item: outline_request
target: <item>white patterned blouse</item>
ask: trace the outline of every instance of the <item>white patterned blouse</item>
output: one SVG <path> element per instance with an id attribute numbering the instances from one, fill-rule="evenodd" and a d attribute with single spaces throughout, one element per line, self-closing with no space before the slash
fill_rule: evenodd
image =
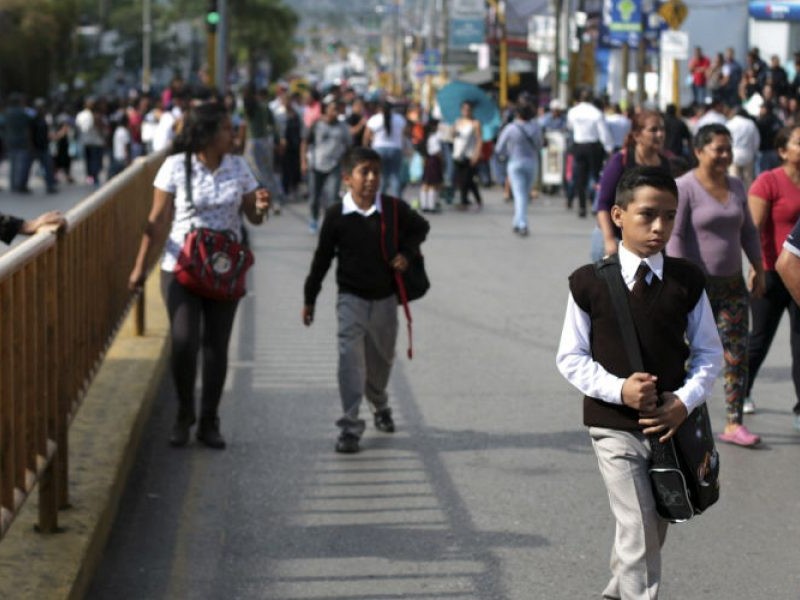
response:
<path id="1" fill-rule="evenodd" d="M 185 153 L 170 155 L 162 165 L 154 179 L 154 187 L 174 195 L 174 215 L 161 263 L 161 270 L 173 271 L 185 237 L 193 225 L 197 227 L 206 227 L 218 230 L 230 230 L 238 240 L 241 236 L 242 219 L 241 208 L 243 195 L 255 191 L 259 185 L 242 156 L 226 154 L 218 168 L 212 172 L 193 153 L 191 167 L 192 200 L 196 210 L 191 210 L 187 201 L 186 188 Z"/>

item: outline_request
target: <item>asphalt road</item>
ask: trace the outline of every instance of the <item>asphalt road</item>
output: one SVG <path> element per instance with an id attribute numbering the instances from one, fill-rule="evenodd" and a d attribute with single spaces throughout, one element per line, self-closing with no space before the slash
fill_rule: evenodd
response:
<path id="1" fill-rule="evenodd" d="M 492 190 L 482 214 L 450 212 L 429 217 L 433 226 L 425 250 L 433 286 L 428 296 L 414 304 L 415 358 L 407 361 L 402 326 L 390 392 L 399 432 L 388 436 L 368 427 L 358 456 L 334 454 L 338 401 L 335 382 L 334 276 L 329 273 L 311 329 L 300 324 L 302 286 L 316 239 L 307 233 L 305 205 L 294 205 L 252 234 L 257 257 L 250 293 L 240 306 L 231 346 L 231 365 L 221 415 L 229 449 L 220 453 L 195 445 L 176 450 L 166 446 L 176 399 L 167 380 L 154 410 L 100 568 L 87 597 L 91 599 L 378 599 L 401 598 L 521 600 L 599 598 L 608 577 L 608 558 L 613 529 L 607 498 L 581 417 L 580 395 L 557 374 L 554 360 L 567 294 L 566 275 L 588 259 L 590 221 L 577 219 L 556 197 L 537 200 L 531 208 L 531 236 L 523 240 L 511 234 L 511 208 Z M 760 451 L 722 446 L 722 499 L 706 514 L 670 529 L 664 553 L 663 599 L 799 599 L 798 520 L 800 436 L 791 429 L 792 392 L 787 330 L 784 324 L 754 389 L 759 412 L 745 422 L 765 439 Z M 715 427 L 722 428 L 725 412 L 719 383 L 710 404 Z"/>
<path id="2" fill-rule="evenodd" d="M 84 183 L 83 178 L 84 169 L 82 161 L 75 161 L 72 168 L 72 173 L 76 183 L 71 184 L 61 181 L 58 186 L 58 193 L 48 194 L 37 162 L 31 170 L 29 181 L 30 194 L 22 194 L 10 191 L 9 174 L 9 162 L 5 160 L 0 163 L 0 212 L 25 219 L 34 218 L 41 214 L 52 210 L 67 211 L 89 196 L 95 189 L 92 185 Z M 7 246 L 0 244 L 0 254 L 4 253 L 27 238 L 21 235 L 15 238 L 11 244 Z"/>

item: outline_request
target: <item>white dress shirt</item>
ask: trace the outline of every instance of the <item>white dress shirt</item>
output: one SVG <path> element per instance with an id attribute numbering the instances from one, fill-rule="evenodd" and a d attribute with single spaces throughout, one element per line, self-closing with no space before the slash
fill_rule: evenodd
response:
<path id="1" fill-rule="evenodd" d="M 613 404 L 622 404 L 622 387 L 625 380 L 610 373 L 592 358 L 590 339 L 591 329 L 591 316 L 579 307 L 570 292 L 556 362 L 560 373 L 573 385 L 586 395 Z M 709 396 L 722 364 L 723 352 L 718 332 L 709 301 L 704 290 L 696 305 L 689 314 L 686 334 L 690 349 L 690 356 L 686 379 L 680 388 L 672 391 L 680 398 L 689 413 Z M 629 290 L 635 284 L 635 274 L 642 260 L 619 244 L 619 257 L 623 279 Z M 655 276 L 663 280 L 664 259 L 662 254 L 658 253 L 643 260 L 652 270 L 647 276 L 648 285 Z"/>
<path id="2" fill-rule="evenodd" d="M 761 141 L 759 132 L 757 127 L 753 120 L 740 115 L 736 115 L 729 120 L 726 125 L 731 134 L 733 160 L 733 164 L 739 167 L 751 165 L 754 163 Z"/>
<path id="3" fill-rule="evenodd" d="M 343 205 L 342 210 L 343 215 L 354 213 L 360 214 L 361 216 L 368 217 L 377 212 L 381 212 L 381 199 L 380 194 L 377 195 L 373 204 L 366 210 L 360 208 L 356 203 L 349 190 L 345 195 L 342 200 Z"/>
<path id="4" fill-rule="evenodd" d="M 614 148 L 613 139 L 608 129 L 603 113 L 595 106 L 587 102 L 581 102 L 569 110 L 567 114 L 567 127 L 572 133 L 574 143 L 591 143 L 600 142 L 609 154 Z"/>

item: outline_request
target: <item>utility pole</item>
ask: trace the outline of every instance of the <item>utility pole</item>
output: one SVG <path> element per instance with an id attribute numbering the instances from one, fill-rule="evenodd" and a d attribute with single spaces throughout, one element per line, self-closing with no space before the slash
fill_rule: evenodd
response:
<path id="1" fill-rule="evenodd" d="M 393 31 L 392 37 L 393 41 L 393 92 L 396 94 L 402 94 L 402 73 L 403 69 L 402 64 L 402 47 L 403 41 L 400 34 L 400 15 L 402 0 L 394 0 Z"/>
<path id="2" fill-rule="evenodd" d="M 508 100 L 508 55 L 505 0 L 488 0 L 495 12 L 495 16 L 498 50 L 499 96 L 498 100 L 501 110 L 507 106 Z"/>
<path id="3" fill-rule="evenodd" d="M 560 4 L 560 10 L 557 14 L 558 18 L 557 45 L 557 67 L 559 84 L 558 87 L 558 95 L 559 99 L 565 106 L 569 106 L 569 60 L 570 54 L 569 33 L 571 13 L 570 6 L 572 0 L 557 0 Z"/>
<path id="4" fill-rule="evenodd" d="M 149 93 L 151 86 L 151 44 L 152 28 L 151 5 L 151 0 L 143 0 L 143 6 L 142 17 L 143 23 L 142 29 L 143 33 L 142 70 L 142 77 L 141 84 L 142 90 L 145 94 Z"/>

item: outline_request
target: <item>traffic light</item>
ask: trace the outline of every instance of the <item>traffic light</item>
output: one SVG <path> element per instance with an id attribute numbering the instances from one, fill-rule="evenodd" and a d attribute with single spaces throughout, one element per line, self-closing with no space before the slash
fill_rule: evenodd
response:
<path id="1" fill-rule="evenodd" d="M 220 15 L 218 9 L 218 4 L 217 0 L 208 0 L 208 7 L 205 20 L 206 22 L 208 32 L 212 33 L 216 32 L 217 25 L 220 21 Z"/>

